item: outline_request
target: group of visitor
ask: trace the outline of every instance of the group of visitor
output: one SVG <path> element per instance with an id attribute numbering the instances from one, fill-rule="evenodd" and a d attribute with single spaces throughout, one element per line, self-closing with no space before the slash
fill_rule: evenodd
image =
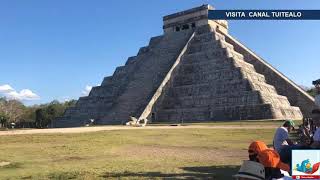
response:
<path id="1" fill-rule="evenodd" d="M 238 173 L 234 177 L 235 179 L 242 180 L 280 180 L 293 179 L 290 177 L 291 171 L 291 153 L 293 149 L 320 149 L 320 109 L 319 108 L 312 110 L 312 118 L 313 124 L 316 128 L 316 130 L 312 135 L 311 133 L 312 139 L 311 140 L 303 143 L 298 144 L 294 143 L 294 141 L 290 139 L 289 133 L 293 130 L 295 125 L 293 121 L 289 120 L 285 121 L 283 125 L 276 130 L 273 141 L 273 148 L 268 148 L 264 142 L 260 141 L 256 141 L 251 143 L 248 149 L 249 160 L 244 161 Z"/>
<path id="2" fill-rule="evenodd" d="M 280 180 L 293 179 L 290 177 L 291 171 L 291 155 L 293 149 L 320 149 L 320 79 L 312 83 L 315 85 L 317 93 L 315 100 L 316 108 L 312 112 L 312 122 L 316 129 L 313 133 L 307 126 L 302 126 L 303 128 L 304 135 L 308 137 L 307 140 L 299 144 L 295 143 L 290 138 L 289 133 L 294 129 L 295 125 L 293 121 L 289 120 L 285 121 L 283 125 L 276 130 L 273 141 L 273 148 L 268 148 L 264 142 L 260 141 L 256 141 L 251 143 L 248 149 L 249 160 L 244 161 L 238 173 L 232 177 L 238 180 Z"/>

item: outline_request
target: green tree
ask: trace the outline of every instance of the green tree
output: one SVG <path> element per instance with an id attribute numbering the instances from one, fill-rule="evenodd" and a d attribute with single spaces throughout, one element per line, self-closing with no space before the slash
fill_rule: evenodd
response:
<path id="1" fill-rule="evenodd" d="M 316 93 L 316 89 L 315 88 L 311 88 L 311 89 L 306 90 L 307 93 L 312 96 L 315 97 Z"/>
<path id="2" fill-rule="evenodd" d="M 67 101 L 63 103 L 58 102 L 60 101 L 55 100 L 47 104 L 41 105 L 35 110 L 35 115 L 36 127 L 39 128 L 44 128 L 51 124 L 56 118 L 61 116 L 63 115 L 65 110 L 70 107 L 75 105 L 76 101 L 75 100 Z"/>
<path id="3" fill-rule="evenodd" d="M 8 100 L 5 98 L 0 97 L 0 118 L 1 127 L 12 122 L 34 122 L 37 128 L 45 128 L 58 117 L 63 116 L 65 109 L 75 105 L 77 101 L 76 100 L 72 100 L 64 102 L 60 102 L 56 100 L 49 103 L 45 104 L 30 106 L 24 106 L 20 101 L 14 100 Z"/>
<path id="4" fill-rule="evenodd" d="M 37 129 L 38 128 L 43 128 L 43 123 L 44 125 L 43 120 L 44 122 L 46 118 L 45 113 L 43 109 L 37 109 L 35 112 L 35 117 L 36 117 L 35 121 Z"/>
<path id="5" fill-rule="evenodd" d="M 8 118 L 4 113 L 0 113 L 0 128 L 7 127 Z"/>
<path id="6" fill-rule="evenodd" d="M 60 108 L 61 104 L 60 103 L 58 104 L 50 104 L 45 110 L 46 114 L 46 118 L 43 125 L 46 126 L 47 126 L 52 122 L 53 122 L 54 119 L 58 117 L 58 112 Z"/>
<path id="7" fill-rule="evenodd" d="M 66 101 L 64 104 L 65 107 L 72 107 L 76 105 L 77 101 L 78 100 L 69 100 L 71 101 Z"/>

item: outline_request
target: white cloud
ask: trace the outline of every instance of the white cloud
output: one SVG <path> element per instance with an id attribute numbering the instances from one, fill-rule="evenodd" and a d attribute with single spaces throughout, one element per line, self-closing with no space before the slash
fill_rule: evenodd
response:
<path id="1" fill-rule="evenodd" d="M 85 89 L 82 91 L 82 95 L 87 96 L 88 96 L 92 88 L 92 86 L 86 85 Z"/>
<path id="2" fill-rule="evenodd" d="M 40 96 L 39 96 L 30 90 L 28 89 L 23 89 L 20 91 L 19 92 L 17 91 L 9 85 L 7 84 L 3 85 L 0 85 L 0 95 L 2 95 L 8 98 L 9 99 L 14 99 L 23 101 L 26 100 L 36 100 L 40 99 Z"/>
<path id="3" fill-rule="evenodd" d="M 14 91 L 14 90 L 10 85 L 6 84 L 4 85 L 0 85 L 0 93 L 8 93 Z"/>

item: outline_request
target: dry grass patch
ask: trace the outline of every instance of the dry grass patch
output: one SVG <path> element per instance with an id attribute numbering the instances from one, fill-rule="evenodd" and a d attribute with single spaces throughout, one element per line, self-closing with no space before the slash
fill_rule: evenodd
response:
<path id="1" fill-rule="evenodd" d="M 237 171 L 242 160 L 247 159 L 246 152 L 248 146 L 251 141 L 258 139 L 271 144 L 274 129 L 202 129 L 190 128 L 188 129 L 172 129 L 132 130 L 106 131 L 86 133 L 68 134 L 44 134 L 26 135 L 0 136 L 0 158 L 1 162 L 11 162 L 10 166 L 0 167 L 0 179 L 116 179 L 159 179 L 164 179 L 168 178 L 179 179 L 208 179 L 212 178 L 217 179 L 230 179 L 231 175 Z"/>

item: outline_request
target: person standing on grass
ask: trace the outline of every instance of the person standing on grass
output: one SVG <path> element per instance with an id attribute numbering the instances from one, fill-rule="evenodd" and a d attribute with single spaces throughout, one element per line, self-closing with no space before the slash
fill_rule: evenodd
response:
<path id="1" fill-rule="evenodd" d="M 284 124 L 276 130 L 276 132 L 274 136 L 273 143 L 274 149 L 279 153 L 281 153 L 281 150 L 286 146 L 291 146 L 295 144 L 289 139 L 289 134 L 293 129 L 294 131 L 294 124 L 293 120 L 286 120 Z"/>

